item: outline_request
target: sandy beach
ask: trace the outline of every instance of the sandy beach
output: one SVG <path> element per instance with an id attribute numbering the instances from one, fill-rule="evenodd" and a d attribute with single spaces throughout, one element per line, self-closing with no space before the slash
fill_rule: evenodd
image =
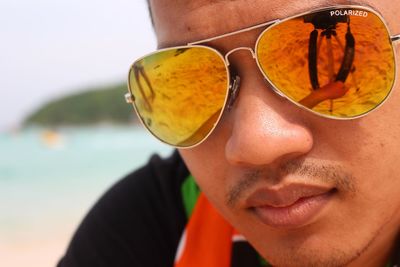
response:
<path id="1" fill-rule="evenodd" d="M 65 250 L 68 241 L 69 241 L 71 233 L 70 231 L 66 231 L 63 233 L 59 233 L 58 236 L 47 237 L 40 240 L 33 240 L 29 242 L 24 242 L 12 244 L 0 244 L 0 266 L 15 267 L 22 267 L 26 266 L 33 267 L 54 267 Z"/>

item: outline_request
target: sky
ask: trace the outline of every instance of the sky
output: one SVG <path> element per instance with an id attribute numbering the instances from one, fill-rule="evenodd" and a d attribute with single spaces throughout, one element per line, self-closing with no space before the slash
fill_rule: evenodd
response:
<path id="1" fill-rule="evenodd" d="M 27 115 L 53 99 L 75 92 L 93 87 L 111 85 L 116 83 L 125 82 L 130 65 L 137 58 L 156 49 L 156 42 L 145 0 L 0 0 L 0 131 L 17 127 Z"/>

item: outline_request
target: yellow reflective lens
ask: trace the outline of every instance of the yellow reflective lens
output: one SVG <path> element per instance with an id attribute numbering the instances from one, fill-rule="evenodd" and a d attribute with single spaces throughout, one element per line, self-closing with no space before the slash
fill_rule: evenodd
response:
<path id="1" fill-rule="evenodd" d="M 258 62 L 266 77 L 276 88 L 294 102 L 325 116 L 337 118 L 351 118 L 365 114 L 380 105 L 389 94 L 394 82 L 395 72 L 394 52 L 387 28 L 378 15 L 366 9 L 358 8 L 339 8 L 313 13 L 311 16 L 318 16 L 318 23 L 312 23 L 309 15 L 299 17 L 287 20 L 268 29 L 260 36 L 256 51 Z M 316 28 L 319 36 L 315 39 L 316 49 L 316 66 L 319 87 L 313 88 L 310 76 L 310 64 L 309 57 L 311 34 Z M 345 54 L 353 53 L 354 60 L 344 84 L 336 81 L 339 71 L 344 63 Z M 354 51 L 346 45 L 346 35 L 349 31 L 355 40 Z"/>
<path id="2" fill-rule="evenodd" d="M 221 55 L 213 49 L 201 46 L 173 48 L 159 51 L 143 58 L 134 63 L 129 74 L 129 86 L 134 99 L 134 105 L 137 112 L 143 122 L 153 135 L 164 142 L 179 147 L 187 147 L 195 145 L 204 139 L 213 129 L 220 117 L 226 100 L 229 84 L 229 76 L 227 68 Z"/>

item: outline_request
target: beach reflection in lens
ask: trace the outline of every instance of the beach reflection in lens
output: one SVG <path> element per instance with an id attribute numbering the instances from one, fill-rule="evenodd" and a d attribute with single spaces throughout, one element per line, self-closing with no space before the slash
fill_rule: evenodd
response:
<path id="1" fill-rule="evenodd" d="M 169 144 L 179 146 L 191 146 L 197 143 L 210 133 L 220 116 L 227 96 L 228 84 L 228 72 L 222 57 L 212 49 L 200 46 L 169 49 L 157 52 L 138 61 L 131 68 L 129 77 L 130 89 L 135 99 L 134 105 L 145 126 L 159 139 Z"/>

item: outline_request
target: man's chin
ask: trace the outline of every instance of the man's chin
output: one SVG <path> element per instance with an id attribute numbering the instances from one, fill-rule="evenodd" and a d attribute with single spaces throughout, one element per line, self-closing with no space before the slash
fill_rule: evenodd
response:
<path id="1" fill-rule="evenodd" d="M 286 247 L 283 249 L 274 249 L 274 252 L 268 251 L 264 256 L 270 264 L 276 267 L 334 267 L 345 266 L 347 265 L 359 256 L 360 252 L 354 248 L 352 249 L 345 250 L 344 251 L 342 247 L 340 250 L 334 247 L 327 247 L 322 249 L 317 247 L 308 247 L 301 246 L 297 247 Z"/>
<path id="2" fill-rule="evenodd" d="M 265 234 L 264 240 L 258 237 L 255 243 L 248 239 L 259 253 L 271 264 L 276 267 L 331 267 L 346 266 L 353 261 L 359 258 L 362 253 L 366 250 L 374 239 L 375 234 L 371 233 L 362 237 L 356 233 L 351 233 L 347 235 L 339 229 L 335 232 L 331 227 L 330 231 L 319 231 L 312 227 L 295 231 L 288 233 L 282 234 L 282 231 L 274 236 L 271 232 Z M 347 237 L 353 237 L 350 239 Z"/>

